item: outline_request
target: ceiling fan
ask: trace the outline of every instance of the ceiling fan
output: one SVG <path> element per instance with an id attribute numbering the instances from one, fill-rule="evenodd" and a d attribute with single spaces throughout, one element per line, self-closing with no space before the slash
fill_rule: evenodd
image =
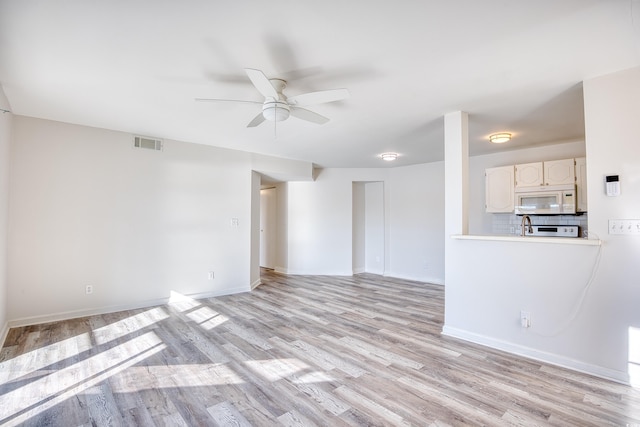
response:
<path id="1" fill-rule="evenodd" d="M 264 102 L 241 100 L 204 98 L 196 98 L 195 101 L 214 102 L 237 102 L 262 104 L 262 112 L 249 122 L 248 127 L 256 127 L 266 120 L 277 122 L 285 120 L 291 115 L 300 119 L 322 125 L 330 120 L 328 118 L 302 107 L 347 99 L 350 95 L 347 89 L 338 89 L 319 91 L 288 97 L 283 94 L 286 84 L 285 80 L 274 78 L 269 80 L 261 70 L 246 68 L 245 70 L 249 78 L 258 91 L 265 97 Z"/>

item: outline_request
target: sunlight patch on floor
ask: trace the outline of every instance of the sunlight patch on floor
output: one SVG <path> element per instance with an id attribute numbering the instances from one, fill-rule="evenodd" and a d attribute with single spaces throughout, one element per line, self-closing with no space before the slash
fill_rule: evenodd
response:
<path id="1" fill-rule="evenodd" d="M 194 299 L 190 297 L 184 295 L 175 291 L 171 291 L 169 300 L 168 304 L 174 309 L 180 312 L 183 312 L 197 307 L 201 305 L 201 303 Z"/>
<path id="2" fill-rule="evenodd" d="M 197 323 L 201 327 L 206 330 L 212 329 L 220 325 L 229 320 L 227 317 L 217 312 L 206 306 L 203 306 L 187 314 L 187 317 Z"/>
<path id="3" fill-rule="evenodd" d="M 628 373 L 631 385 L 636 388 L 640 388 L 640 328 L 629 327 L 629 339 L 628 343 L 629 347 L 628 362 Z"/>
<path id="4" fill-rule="evenodd" d="M 73 337 L 51 344 L 7 360 L 0 363 L 0 383 L 4 383 L 18 379 L 45 368 L 50 365 L 66 359 L 74 357 L 92 347 L 91 339 L 88 333 L 83 333 Z M 40 332 L 33 332 L 36 334 Z"/>
<path id="5" fill-rule="evenodd" d="M 143 329 L 169 317 L 167 313 L 164 309 L 157 307 L 143 312 L 104 326 L 94 329 L 92 333 L 94 340 L 98 345 L 102 345 L 114 340 L 121 338 L 133 332 Z"/>
<path id="6" fill-rule="evenodd" d="M 136 364 L 166 348 L 158 336 L 153 331 L 140 336 L 101 352 L 93 356 L 85 358 L 64 368 L 46 372 L 32 380 L 24 380 L 25 384 L 18 387 L 0 396 L 0 425 L 10 421 L 13 424 L 19 424 L 90 388 L 116 374 Z"/>

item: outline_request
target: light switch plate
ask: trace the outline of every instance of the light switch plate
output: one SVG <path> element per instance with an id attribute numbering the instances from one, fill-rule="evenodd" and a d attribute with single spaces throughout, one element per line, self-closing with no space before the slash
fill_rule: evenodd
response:
<path id="1" fill-rule="evenodd" d="M 608 227 L 610 235 L 640 235 L 640 220 L 636 219 L 610 219 L 608 223 L 609 227 Z"/>

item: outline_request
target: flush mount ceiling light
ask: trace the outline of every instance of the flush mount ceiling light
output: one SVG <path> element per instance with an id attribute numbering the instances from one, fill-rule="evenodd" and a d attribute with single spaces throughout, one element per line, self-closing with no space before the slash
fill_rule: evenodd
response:
<path id="1" fill-rule="evenodd" d="M 511 138 L 512 135 L 509 133 L 497 133 L 489 136 L 489 138 L 490 142 L 498 144 L 508 142 Z"/>
<path id="2" fill-rule="evenodd" d="M 386 161 L 393 161 L 397 159 L 398 155 L 399 154 L 395 153 L 387 152 L 389 153 L 384 153 L 380 155 L 381 159 L 385 160 Z"/>

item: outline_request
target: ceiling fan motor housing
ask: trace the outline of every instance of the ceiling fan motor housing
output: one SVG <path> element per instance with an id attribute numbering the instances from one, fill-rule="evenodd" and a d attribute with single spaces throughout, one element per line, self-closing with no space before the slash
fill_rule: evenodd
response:
<path id="1" fill-rule="evenodd" d="M 268 96 L 263 105 L 263 116 L 266 120 L 273 121 L 283 121 L 290 117 L 290 108 L 286 100 L 286 98 L 282 93 L 286 86 L 286 81 L 279 79 L 269 79 L 269 82 L 277 93 L 278 97 L 277 99 L 269 97 Z"/>

